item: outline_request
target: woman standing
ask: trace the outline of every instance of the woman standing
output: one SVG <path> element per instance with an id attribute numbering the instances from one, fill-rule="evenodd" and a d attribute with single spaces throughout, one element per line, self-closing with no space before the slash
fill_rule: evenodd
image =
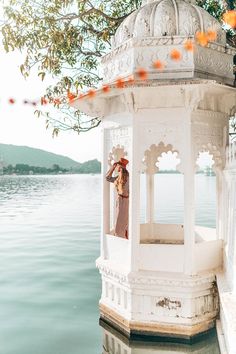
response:
<path id="1" fill-rule="evenodd" d="M 114 183 L 117 192 L 116 207 L 116 218 L 114 227 L 115 235 L 124 238 L 128 239 L 128 223 L 129 201 L 129 173 L 126 167 L 129 161 L 125 158 L 121 158 L 118 162 L 114 163 L 110 170 L 106 173 L 106 180 L 109 182 Z M 114 171 L 117 167 L 118 176 L 114 177 L 112 176 Z"/>

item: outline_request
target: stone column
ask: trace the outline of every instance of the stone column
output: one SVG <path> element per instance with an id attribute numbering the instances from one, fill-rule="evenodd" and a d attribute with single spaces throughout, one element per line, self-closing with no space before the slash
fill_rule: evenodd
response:
<path id="1" fill-rule="evenodd" d="M 150 225 L 149 230 L 149 236 L 151 237 L 153 236 L 153 232 L 154 214 L 154 187 L 155 187 L 154 183 L 154 179 L 155 175 L 154 174 L 147 171 L 146 176 L 146 209 L 145 222 Z"/>
<path id="2" fill-rule="evenodd" d="M 130 186 L 129 209 L 129 232 L 130 254 L 130 271 L 137 271 L 138 269 L 139 254 L 140 232 L 140 173 L 139 169 L 140 165 L 140 153 L 139 130 L 137 124 L 134 120 L 132 131 L 131 145 L 130 166 L 130 176 L 129 180 Z"/>
<path id="3" fill-rule="evenodd" d="M 102 258 L 106 259 L 106 246 L 105 248 L 106 243 L 105 240 L 106 236 L 110 231 L 110 183 L 106 181 L 105 176 L 107 171 L 108 165 L 107 137 L 107 130 L 103 129 L 101 134 L 102 144 L 102 163 L 101 176 L 102 180 L 101 183 L 102 189 L 101 187 L 102 197 L 102 217 L 101 234 L 101 238 L 100 253 Z"/>
<path id="4" fill-rule="evenodd" d="M 184 119 L 186 119 L 184 133 L 185 144 L 184 159 L 184 211 L 184 273 L 190 275 L 195 274 L 195 158 L 193 146 L 192 134 L 191 113 L 189 112 Z"/>
<path id="5" fill-rule="evenodd" d="M 223 204 L 222 206 L 223 200 L 223 179 L 222 170 L 218 169 L 216 171 L 216 238 L 219 239 L 223 239 Z"/>

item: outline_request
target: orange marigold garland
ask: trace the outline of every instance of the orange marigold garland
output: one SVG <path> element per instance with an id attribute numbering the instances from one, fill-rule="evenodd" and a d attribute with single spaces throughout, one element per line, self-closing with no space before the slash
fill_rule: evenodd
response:
<path id="1" fill-rule="evenodd" d="M 223 14 L 223 20 L 227 25 L 231 26 L 231 27 L 236 29 L 236 10 L 230 10 L 232 11 L 227 11 L 227 12 Z"/>
<path id="2" fill-rule="evenodd" d="M 153 66 L 155 69 L 162 70 L 165 68 L 165 63 L 158 59 L 159 60 L 157 60 L 153 62 Z"/>
<path id="3" fill-rule="evenodd" d="M 180 51 L 176 49 L 173 49 L 170 54 L 172 60 L 179 61 L 182 57 L 182 55 Z"/>
<path id="4" fill-rule="evenodd" d="M 119 78 L 117 79 L 115 84 L 117 88 L 121 89 L 124 88 L 125 83 L 124 80 L 125 79 Z"/>
<path id="5" fill-rule="evenodd" d="M 41 97 L 41 105 L 45 105 L 49 103 L 48 102 L 46 98 L 45 97 Z"/>
<path id="6" fill-rule="evenodd" d="M 15 99 L 13 98 L 9 98 L 8 102 L 11 104 L 15 104 Z"/>
<path id="7" fill-rule="evenodd" d="M 108 85 L 103 85 L 102 90 L 104 93 L 109 93 L 110 91 L 110 86 Z"/>
<path id="8" fill-rule="evenodd" d="M 147 80 L 148 76 L 148 74 L 147 70 L 146 70 L 143 68 L 139 68 L 136 72 L 136 73 L 140 80 Z"/>
<path id="9" fill-rule="evenodd" d="M 55 98 L 57 99 L 54 99 L 53 103 L 56 105 L 60 105 L 61 104 L 61 100 L 59 98 Z"/>
<path id="10" fill-rule="evenodd" d="M 71 101 L 77 97 L 76 95 L 70 92 L 68 92 L 67 95 L 68 100 Z"/>
<path id="11" fill-rule="evenodd" d="M 200 44 L 202 46 L 207 46 L 209 40 L 207 34 L 204 32 L 197 32 L 196 35 L 196 39 L 199 45 Z"/>
<path id="12" fill-rule="evenodd" d="M 94 89 L 90 89 L 87 93 L 87 96 L 90 98 L 94 98 L 96 94 L 96 91 Z"/>
<path id="13" fill-rule="evenodd" d="M 184 46 L 185 50 L 188 51 L 193 52 L 195 48 L 194 45 L 193 41 L 189 39 L 185 41 Z"/>

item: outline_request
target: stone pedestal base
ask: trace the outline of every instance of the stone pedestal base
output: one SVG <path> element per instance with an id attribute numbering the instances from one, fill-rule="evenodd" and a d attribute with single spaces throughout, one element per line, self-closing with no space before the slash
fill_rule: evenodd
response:
<path id="1" fill-rule="evenodd" d="M 190 341 L 214 327 L 219 305 L 218 302 L 218 294 L 214 274 L 210 273 L 191 277 L 177 273 L 168 273 L 141 271 L 133 273 L 125 273 L 113 268 L 107 261 L 99 261 L 97 265 L 102 276 L 102 282 L 103 286 L 102 295 L 100 302 L 100 308 L 101 318 L 109 323 L 127 336 L 162 336 L 178 339 L 184 341 Z"/>
<path id="2" fill-rule="evenodd" d="M 207 321 L 202 324 L 195 325 L 190 328 L 189 326 L 180 326 L 164 324 L 152 323 L 129 321 L 103 305 L 100 305 L 100 319 L 114 328 L 118 331 L 126 336 L 127 338 L 137 340 L 143 339 L 144 340 L 160 340 L 161 338 L 165 338 L 169 341 L 172 341 L 180 343 L 193 343 L 197 341 L 208 333 L 211 329 L 215 327 L 215 320 L 211 320 Z"/>
<path id="3" fill-rule="evenodd" d="M 169 338 L 161 338 L 157 341 L 150 340 L 150 341 L 145 338 L 138 338 L 138 340 L 132 340 L 132 338 L 128 338 L 123 335 L 107 323 L 100 319 L 100 326 L 102 327 L 103 347 L 103 354 L 116 354 L 120 353 L 135 354 L 159 354 L 176 353 L 207 354 L 219 354 L 218 345 L 216 337 L 215 329 L 208 331 L 205 336 L 193 344 L 188 345 L 174 342 L 170 342 Z"/>

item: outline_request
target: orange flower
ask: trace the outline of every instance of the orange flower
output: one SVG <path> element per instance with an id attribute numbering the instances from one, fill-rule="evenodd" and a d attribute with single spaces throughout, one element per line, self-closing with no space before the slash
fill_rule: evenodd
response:
<path id="1" fill-rule="evenodd" d="M 118 78 L 116 81 L 116 87 L 120 89 L 123 88 L 124 88 L 124 84 L 125 84 L 123 79 L 122 78 Z"/>
<path id="2" fill-rule="evenodd" d="M 198 44 L 200 44 L 202 46 L 207 46 L 209 40 L 207 34 L 204 32 L 198 32 L 196 33 L 196 37 Z"/>
<path id="3" fill-rule="evenodd" d="M 15 103 L 15 99 L 11 98 L 7 101 L 11 104 L 14 104 Z"/>
<path id="4" fill-rule="evenodd" d="M 236 11 L 234 10 L 230 10 L 232 11 L 229 11 L 223 14 L 223 20 L 225 23 L 233 28 L 236 28 Z"/>
<path id="5" fill-rule="evenodd" d="M 53 101 L 55 105 L 60 105 L 61 104 L 61 100 L 59 98 L 55 98 L 57 99 L 53 99 L 55 100 Z"/>
<path id="6" fill-rule="evenodd" d="M 46 105 L 48 102 L 45 97 L 41 97 L 41 105 Z"/>
<path id="7" fill-rule="evenodd" d="M 217 32 L 212 30 L 208 30 L 206 33 L 206 34 L 208 41 L 215 41 L 217 38 Z"/>
<path id="8" fill-rule="evenodd" d="M 179 60 L 182 58 L 182 55 L 180 51 L 176 49 L 173 49 L 170 54 L 172 60 L 178 61 Z"/>
<path id="9" fill-rule="evenodd" d="M 165 68 L 165 63 L 160 60 L 157 60 L 153 63 L 153 67 L 156 69 L 161 70 Z"/>
<path id="10" fill-rule="evenodd" d="M 102 90 L 104 93 L 108 93 L 110 90 L 110 86 L 106 85 L 103 85 Z"/>
<path id="11" fill-rule="evenodd" d="M 68 98 L 70 102 L 71 101 L 75 98 L 76 98 L 76 95 L 70 92 L 68 92 L 67 95 Z"/>
<path id="12" fill-rule="evenodd" d="M 147 80 L 148 76 L 148 74 L 146 70 L 142 68 L 139 68 L 136 73 L 137 73 L 138 77 L 142 80 Z"/>
<path id="13" fill-rule="evenodd" d="M 94 89 L 90 89 L 87 93 L 87 94 L 89 98 L 94 98 L 96 94 L 96 91 Z"/>
<path id="14" fill-rule="evenodd" d="M 195 47 L 194 49 L 194 45 L 193 41 L 188 39 L 188 40 L 185 41 L 184 46 L 185 50 L 188 51 L 194 51 Z"/>

